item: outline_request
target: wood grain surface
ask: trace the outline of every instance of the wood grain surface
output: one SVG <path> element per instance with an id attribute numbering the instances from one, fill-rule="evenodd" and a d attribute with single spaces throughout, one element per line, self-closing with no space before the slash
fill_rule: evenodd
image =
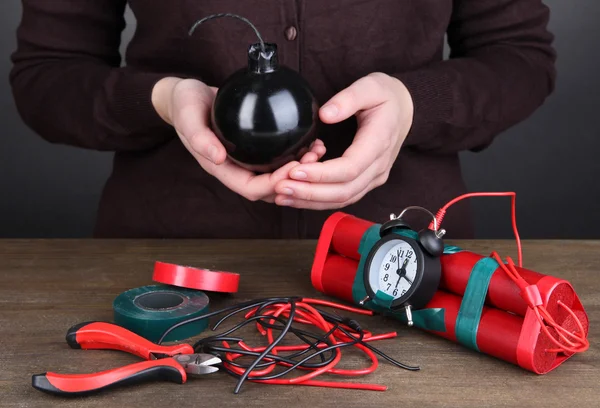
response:
<path id="1" fill-rule="evenodd" d="M 31 388 L 31 375 L 50 371 L 64 373 L 83 373 L 99 371 L 139 361 L 136 357 L 121 352 L 72 350 L 65 343 L 65 332 L 72 324 L 93 320 L 113 321 L 112 302 L 118 294 L 131 288 L 152 284 L 153 265 L 157 260 L 241 273 L 240 292 L 231 296 L 211 296 L 212 309 L 259 297 L 294 295 L 324 298 L 311 286 L 310 272 L 315 246 L 313 241 L 241 241 L 147 240 L 0 240 L 0 407 L 7 407 L 193 407 L 279 407 L 283 406 L 344 407 L 394 406 L 401 407 L 598 407 L 600 394 L 599 342 L 600 334 L 600 242 L 580 241 L 524 241 L 524 267 L 569 280 L 581 298 L 590 319 L 590 348 L 585 354 L 577 355 L 548 375 L 538 376 L 507 363 L 469 350 L 451 342 L 381 317 L 360 317 L 363 326 L 376 333 L 396 330 L 399 337 L 376 344 L 383 351 L 403 362 L 421 366 L 421 371 L 413 372 L 399 369 L 381 360 L 377 371 L 367 377 L 347 380 L 388 385 L 386 392 L 357 391 L 295 386 L 281 386 L 246 383 L 238 395 L 232 394 L 236 380 L 223 372 L 189 380 L 185 385 L 158 382 L 120 388 L 86 398 L 60 398 L 47 395 Z M 459 241 L 450 243 L 486 255 L 494 250 L 517 259 L 513 241 Z M 368 363 L 360 353 L 344 352 L 343 367 L 363 367 Z"/>

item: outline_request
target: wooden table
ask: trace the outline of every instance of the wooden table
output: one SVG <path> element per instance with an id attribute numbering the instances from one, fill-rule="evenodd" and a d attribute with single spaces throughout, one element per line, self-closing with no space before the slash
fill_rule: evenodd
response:
<path id="1" fill-rule="evenodd" d="M 65 331 L 75 323 L 92 320 L 112 320 L 112 302 L 119 293 L 131 288 L 152 284 L 153 264 L 157 260 L 239 272 L 242 276 L 240 292 L 230 298 L 213 299 L 213 308 L 258 297 L 292 295 L 322 297 L 311 285 L 309 276 L 315 242 L 273 241 L 240 242 L 232 241 L 129 241 L 63 240 L 0 240 L 0 332 L 0 407 L 45 407 L 59 405 L 65 407 L 217 407 L 221 406 L 266 407 L 297 406 L 320 407 L 367 407 L 371 406 L 428 407 L 598 407 L 600 394 L 599 342 L 600 334 L 600 242 L 578 241 L 524 241 L 524 264 L 530 269 L 565 278 L 573 284 L 587 309 L 590 320 L 590 350 L 574 357 L 554 371 L 544 376 L 534 375 L 508 363 L 476 353 L 454 343 L 378 317 L 361 318 L 364 325 L 373 332 L 398 331 L 398 338 L 378 343 L 380 349 L 401 361 L 422 366 L 420 372 L 414 372 L 398 369 L 383 361 L 375 373 L 361 381 L 388 385 L 388 390 L 384 392 L 281 386 L 246 383 L 238 395 L 233 394 L 235 379 L 223 373 L 192 379 L 186 384 L 154 383 L 116 389 L 91 397 L 64 400 L 44 394 L 31 387 L 31 375 L 48 371 L 67 373 L 94 372 L 135 362 L 140 359 L 121 352 L 72 350 L 65 343 Z M 513 241 L 453 242 L 477 253 L 488 254 L 493 248 L 516 259 Z M 349 356 L 350 366 L 361 367 L 366 363 L 359 354 Z"/>

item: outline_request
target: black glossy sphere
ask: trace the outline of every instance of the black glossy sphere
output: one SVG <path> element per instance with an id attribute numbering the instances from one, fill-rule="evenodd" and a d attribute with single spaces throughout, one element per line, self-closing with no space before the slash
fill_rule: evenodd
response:
<path id="1" fill-rule="evenodd" d="M 248 67 L 235 72 L 219 89 L 214 102 L 211 115 L 213 130 L 225 147 L 231 159 L 243 167 L 256 172 L 270 172 L 293 160 L 297 160 L 307 151 L 310 144 L 315 140 L 318 121 L 318 105 L 309 86 L 297 72 L 279 64 L 276 44 L 266 44 L 264 53 L 259 43 L 249 47 L 248 56 Z"/>

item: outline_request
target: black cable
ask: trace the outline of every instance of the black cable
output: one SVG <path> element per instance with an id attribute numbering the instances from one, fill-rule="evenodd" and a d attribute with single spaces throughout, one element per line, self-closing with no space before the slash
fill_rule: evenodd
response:
<path id="1" fill-rule="evenodd" d="M 291 327 L 288 332 L 292 332 L 309 346 L 308 348 L 297 352 L 286 357 L 289 359 L 299 357 L 313 350 L 317 350 L 318 344 L 322 342 L 330 346 L 331 344 L 328 338 L 337 328 L 336 326 L 323 336 L 320 336 L 307 331 Z M 216 341 L 225 340 L 224 336 L 230 334 L 255 320 L 265 319 L 270 321 L 274 320 L 285 323 L 285 321 L 282 317 L 270 315 L 264 315 L 260 316 L 254 316 L 242 322 L 225 332 L 217 335 L 202 339 L 196 342 L 193 347 L 196 353 L 206 343 Z M 317 368 L 324 366 L 333 360 L 334 356 L 333 351 L 331 357 L 326 358 L 322 352 L 317 354 L 321 360 L 321 364 L 311 364 L 305 366 Z M 243 309 L 247 309 L 257 306 L 253 304 L 234 311 L 223 318 L 215 325 L 215 328 L 227 318 Z M 278 329 L 284 329 L 284 325 L 278 326 L 270 323 L 260 322 L 263 327 Z M 279 298 L 278 300 L 270 300 L 262 304 L 257 311 L 259 311 L 272 304 L 280 302 Z M 276 364 L 272 362 L 261 364 L 261 367 Z M 313 337 L 316 341 L 312 342 L 303 336 Z M 293 360 L 289 360 L 289 364 L 293 364 Z"/>
<path id="2" fill-rule="evenodd" d="M 268 298 L 256 300 L 245 302 L 225 308 L 199 316 L 182 321 L 173 325 L 166 330 L 162 335 L 156 344 L 161 344 L 164 340 L 167 335 L 172 331 L 184 325 L 201 320 L 208 318 L 239 308 L 246 308 L 248 309 L 261 304 L 268 301 L 276 300 L 280 302 L 289 302 L 290 299 L 298 299 L 298 297 L 289 297 L 279 298 L 276 297 L 272 298 Z"/>
<path id="3" fill-rule="evenodd" d="M 311 355 L 302 360 L 301 360 L 292 366 L 275 375 L 251 378 L 253 380 L 264 380 L 275 379 L 285 375 L 295 369 L 301 365 L 306 361 L 307 361 L 315 356 Z M 338 348 L 352 346 L 358 343 L 355 340 L 354 342 L 338 343 L 327 348 L 320 350 L 314 354 L 322 353 L 333 350 Z M 362 340 L 362 334 L 361 337 Z"/>
<path id="4" fill-rule="evenodd" d="M 225 336 L 229 335 L 235 331 L 240 329 L 253 321 L 263 319 L 272 320 L 276 320 L 285 323 L 284 319 L 280 317 L 275 317 L 271 315 L 260 315 L 251 317 L 238 324 L 232 328 L 218 335 L 208 337 L 197 341 L 197 343 L 192 347 L 197 348 L 198 343 L 205 342 L 210 339 L 214 338 L 216 339 Z M 323 337 L 307 331 L 294 328 L 290 328 L 289 331 L 296 334 L 301 334 L 329 344 L 326 339 L 324 341 Z M 263 322 L 260 324 L 268 328 L 279 329 L 284 329 L 284 324 L 281 327 L 268 323 Z M 310 345 L 314 345 L 316 343 L 311 342 L 307 339 L 300 338 L 305 342 Z M 326 335 L 329 336 L 334 332 L 332 332 Z M 318 341 L 316 344 L 318 345 Z"/>
<path id="5" fill-rule="evenodd" d="M 228 330 L 227 330 L 219 335 L 211 336 L 212 337 L 219 337 L 226 336 L 240 329 L 256 320 L 259 320 L 265 318 L 273 318 L 273 317 L 266 315 L 261 315 L 257 316 L 254 316 L 250 317 L 234 326 Z"/>
<path id="6" fill-rule="evenodd" d="M 312 337 L 313 339 L 322 341 L 329 345 L 331 345 L 327 338 L 329 334 L 325 337 L 316 335 L 314 333 L 300 329 L 291 327 L 289 331 L 294 334 L 301 340 L 312 347 L 309 348 L 315 349 L 319 342 L 314 343 L 309 341 L 309 340 L 304 338 L 304 336 Z M 263 328 L 280 329 L 284 326 L 278 327 L 270 323 L 263 322 L 259 322 Z"/>
<path id="7" fill-rule="evenodd" d="M 259 357 L 261 353 L 253 351 L 241 349 L 234 349 L 221 346 L 207 345 L 206 351 L 214 351 L 224 353 L 240 354 L 246 356 Z M 290 358 L 292 356 L 284 356 L 272 354 L 267 354 L 264 358 L 274 360 L 274 362 L 281 362 L 292 365 L 296 365 L 297 361 Z M 317 369 L 325 366 L 333 361 L 332 357 L 325 362 L 301 364 L 306 368 Z M 230 360 L 227 360 L 228 364 L 239 368 L 248 369 L 247 365 Z M 256 365 L 254 369 L 261 368 L 265 368 L 275 364 L 272 362 L 264 362 Z M 308 359 L 315 357 L 317 355 L 311 355 Z"/>
<path id="8" fill-rule="evenodd" d="M 259 381 L 276 379 L 281 377 L 285 375 L 300 366 L 307 367 L 304 363 L 316 355 L 312 355 L 298 362 L 295 362 L 292 366 L 281 372 L 269 376 L 265 376 L 253 377 L 250 381 Z M 318 351 L 318 353 L 324 353 L 339 348 L 352 346 L 360 342 L 355 339 L 355 341 L 342 343 L 339 343 Z M 230 360 L 226 360 L 227 364 L 243 368 L 245 367 L 241 366 Z M 240 376 L 240 375 L 232 371 L 232 374 Z M 361 334 L 361 341 L 363 337 L 363 334 Z"/>
<path id="9" fill-rule="evenodd" d="M 226 320 L 234 315 L 246 310 L 251 309 L 260 305 L 261 305 L 254 314 L 256 315 L 260 313 L 265 307 L 274 304 L 282 302 L 279 298 L 272 298 L 258 304 L 251 305 L 249 306 L 245 306 L 233 311 L 222 318 L 214 325 L 212 329 L 213 331 Z M 287 298 L 286 302 L 290 302 L 288 301 L 294 298 Z"/>
<path id="10" fill-rule="evenodd" d="M 310 368 L 320 368 L 330 363 L 334 358 L 334 354 L 333 352 L 330 358 L 325 359 L 324 354 L 328 351 L 332 351 L 331 344 L 327 343 L 329 347 L 322 349 L 323 351 L 316 349 L 318 352 L 301 361 L 307 361 L 314 357 L 319 356 L 321 357 L 321 363 L 317 363 L 303 364 L 303 367 Z M 292 358 L 297 358 L 310 351 L 310 349 L 305 349 L 284 357 L 278 355 L 268 354 L 266 358 L 283 362 L 293 365 L 297 362 Z M 222 352 L 239 354 L 253 356 L 259 356 L 260 353 L 247 350 L 208 345 L 209 349 Z M 254 368 L 264 368 L 277 363 L 275 362 L 267 362 L 265 363 L 259 364 Z M 338 328 L 334 327 L 322 337 L 328 337 L 334 333 Z M 231 364 L 240 368 L 246 368 L 243 364 L 236 363 Z M 199 352 L 196 345 L 194 345 L 195 352 Z M 219 341 L 222 339 L 216 337 L 214 341 Z M 318 343 L 323 341 L 319 339 Z M 196 343 L 202 342 L 202 340 Z"/>
<path id="11" fill-rule="evenodd" d="M 292 300 L 290 306 L 289 319 L 285 327 L 275 341 L 268 346 L 254 362 L 244 373 L 239 380 L 234 391 L 235 394 L 238 394 L 241 387 L 243 383 L 247 378 L 256 365 L 280 342 L 287 333 L 294 319 L 296 310 L 296 304 L 295 300 Z"/>
<path id="12" fill-rule="evenodd" d="M 302 341 L 310 346 L 308 350 L 302 351 L 300 355 L 310 351 L 310 349 L 316 349 L 316 345 L 319 342 L 313 343 L 304 338 L 303 336 L 307 336 L 317 339 L 319 338 L 308 332 L 293 328 L 291 328 L 291 332 L 295 335 Z M 235 310 L 222 318 L 213 326 L 213 330 L 214 330 L 227 319 L 241 311 L 250 309 L 256 305 L 252 305 L 238 309 L 240 310 Z M 271 305 L 279 302 L 279 300 L 270 300 L 263 303 L 258 308 L 255 313 L 258 314 L 267 307 Z M 284 326 L 279 327 L 259 321 L 259 324 L 265 328 L 280 329 Z M 324 356 L 320 354 L 322 362 L 324 360 Z M 299 301 L 303 300 L 300 298 L 295 298 Z M 283 319 L 274 319 L 280 321 Z M 325 341 L 328 345 L 330 344 L 326 341 Z M 272 318 L 268 320 L 272 320 Z"/>
<path id="13" fill-rule="evenodd" d="M 359 343 L 382 357 L 397 367 L 413 371 L 417 371 L 420 370 L 420 367 L 409 366 L 399 362 L 386 355 L 386 354 L 377 349 L 366 342 L 360 341 Z M 341 327 L 340 326 L 340 331 L 344 332 L 348 337 L 354 338 L 348 331 Z"/>

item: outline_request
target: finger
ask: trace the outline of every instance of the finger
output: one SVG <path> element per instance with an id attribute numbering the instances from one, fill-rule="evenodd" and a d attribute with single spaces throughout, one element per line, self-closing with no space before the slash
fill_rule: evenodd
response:
<path id="1" fill-rule="evenodd" d="M 311 144 L 310 149 L 310 151 L 315 153 L 318 157 L 319 159 L 324 156 L 326 152 L 326 148 L 322 140 L 318 139 L 317 139 Z"/>
<path id="2" fill-rule="evenodd" d="M 321 140 L 317 139 L 310 146 L 310 151 L 304 154 L 300 160 L 300 163 L 312 163 L 317 161 L 321 159 L 325 155 L 326 151 L 324 144 Z"/>
<path id="3" fill-rule="evenodd" d="M 311 151 L 316 154 L 318 159 L 321 159 L 325 154 L 327 150 L 325 146 L 323 145 L 315 145 Z"/>
<path id="4" fill-rule="evenodd" d="M 290 171 L 290 178 L 301 181 L 307 181 L 317 183 L 343 183 L 351 181 L 357 178 L 363 173 L 375 162 L 379 160 L 392 145 L 392 140 L 394 136 L 393 121 L 390 117 L 389 109 L 380 109 L 361 124 L 353 142 L 341 157 L 323 162 L 307 163 L 302 163 Z"/>
<path id="5" fill-rule="evenodd" d="M 198 157 L 200 164 L 212 175 L 221 181 L 227 187 L 231 190 L 251 201 L 256 201 L 275 194 L 275 185 L 286 177 L 290 169 L 299 162 L 291 162 L 272 173 L 256 175 L 256 174 L 247 170 L 228 160 L 219 165 L 215 165 L 202 157 Z"/>
<path id="6" fill-rule="evenodd" d="M 326 123 L 336 123 L 344 120 L 355 114 L 359 111 L 373 108 L 385 102 L 387 93 L 385 86 L 382 82 L 379 74 L 373 74 L 361 78 L 335 95 L 326 103 L 321 107 L 319 112 L 321 120 Z"/>
<path id="7" fill-rule="evenodd" d="M 324 146 L 324 142 L 320 139 L 315 139 L 311 144 L 310 146 L 311 150 L 315 147 L 318 146 Z"/>
<path id="8" fill-rule="evenodd" d="M 278 194 L 285 195 L 293 199 L 299 199 L 304 201 L 337 203 L 344 203 L 356 196 L 362 191 L 376 178 L 380 175 L 379 168 L 382 167 L 375 163 L 353 181 L 346 183 L 318 183 L 302 182 L 293 180 L 285 179 L 280 182 L 276 185 L 275 190 Z"/>
<path id="9" fill-rule="evenodd" d="M 213 90 L 196 81 L 182 81 L 174 92 L 173 108 L 173 124 L 177 132 L 181 138 L 187 140 L 186 147 L 201 155 L 214 163 L 219 164 L 225 161 L 226 157 L 226 152 L 224 147 L 209 127 L 210 120 L 209 116 L 214 96 Z"/>
<path id="10" fill-rule="evenodd" d="M 313 153 L 312 151 L 307 153 L 300 159 L 300 163 L 311 163 L 316 162 L 319 160 L 319 156 L 314 152 Z"/>
<path id="11" fill-rule="evenodd" d="M 376 179 L 356 195 L 350 199 L 341 203 L 325 202 L 318 202 L 292 198 L 284 195 L 277 195 L 275 199 L 275 205 L 290 207 L 299 209 L 322 210 L 328 210 L 344 208 L 359 201 L 370 191 L 377 186 L 382 184 L 381 179 Z"/>

